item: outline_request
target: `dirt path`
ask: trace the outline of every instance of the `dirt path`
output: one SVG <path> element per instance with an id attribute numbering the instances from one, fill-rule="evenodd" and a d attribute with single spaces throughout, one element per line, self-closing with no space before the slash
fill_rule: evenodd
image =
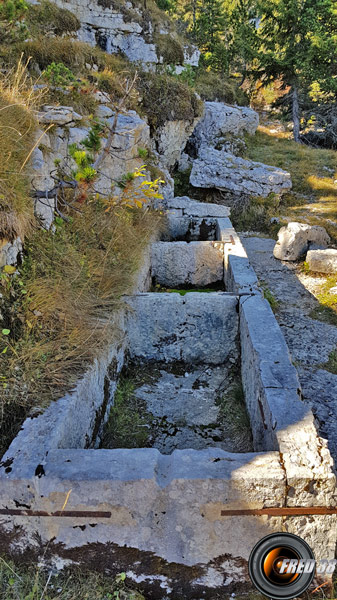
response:
<path id="1" fill-rule="evenodd" d="M 250 237 L 243 234 L 242 239 L 247 251 L 250 261 L 256 272 L 259 280 L 264 280 L 271 291 L 280 303 L 275 315 L 282 329 L 292 356 L 293 361 L 297 368 L 304 396 L 304 401 L 310 404 L 319 424 L 321 435 L 329 440 L 329 448 L 337 466 L 337 376 L 323 368 L 328 359 L 331 352 L 337 349 L 337 327 L 323 322 L 312 319 L 309 315 L 313 309 L 319 305 L 318 301 L 308 289 L 310 285 L 307 277 L 299 275 L 297 266 L 291 263 L 283 263 L 273 257 L 274 240 L 257 237 Z"/>

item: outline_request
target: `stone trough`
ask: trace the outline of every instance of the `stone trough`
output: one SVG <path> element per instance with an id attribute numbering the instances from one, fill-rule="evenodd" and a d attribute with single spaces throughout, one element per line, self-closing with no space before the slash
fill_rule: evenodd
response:
<path id="1" fill-rule="evenodd" d="M 335 506 L 335 478 L 326 442 L 318 436 L 311 411 L 302 402 L 299 381 L 282 334 L 269 305 L 263 297 L 243 247 L 229 219 L 227 207 L 197 203 L 185 198 L 174 198 L 168 208 L 168 239 L 153 243 L 140 275 L 137 292 L 125 299 L 125 307 L 116 317 L 116 341 L 85 375 L 75 389 L 36 418 L 28 418 L 2 460 L 0 470 L 0 549 L 15 556 L 38 557 L 57 565 L 73 562 L 114 573 L 126 572 L 128 582 L 136 583 L 151 598 L 196 599 L 235 591 L 249 586 L 247 562 L 252 547 L 263 536 L 276 531 L 299 533 L 312 547 L 317 558 L 334 558 L 336 540 L 336 515 L 315 515 L 315 508 Z M 136 387 L 136 393 L 154 416 L 185 420 L 181 435 L 172 443 L 160 433 L 156 447 L 102 449 L 103 430 L 112 408 L 120 375 L 130 365 L 142 370 L 157 369 L 157 377 Z M 187 427 L 215 424 L 218 418 L 216 398 L 220 387 L 228 381 L 229 365 L 237 365 L 250 422 L 247 435 L 254 446 L 228 452 L 226 432 L 223 437 L 187 435 Z M 166 287 L 197 288 L 220 283 L 223 291 L 177 293 L 150 291 L 152 283 Z M 293 517 L 289 509 L 296 507 L 311 508 L 312 514 Z M 181 372 L 171 371 L 179 363 Z"/>

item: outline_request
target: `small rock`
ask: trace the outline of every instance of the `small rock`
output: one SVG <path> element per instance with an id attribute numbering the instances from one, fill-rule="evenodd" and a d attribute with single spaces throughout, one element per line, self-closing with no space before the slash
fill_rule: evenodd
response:
<path id="1" fill-rule="evenodd" d="M 184 376 L 185 378 L 189 377 L 189 373 L 187 372 L 185 372 Z"/>
<path id="2" fill-rule="evenodd" d="M 307 254 L 306 260 L 308 264 L 311 271 L 325 273 L 329 274 L 332 273 L 337 273 L 337 250 L 333 249 L 326 249 L 322 250 L 309 250 Z"/>
<path id="3" fill-rule="evenodd" d="M 323 227 L 316 226 L 295 222 L 290 222 L 286 227 L 282 227 L 278 234 L 278 240 L 275 245 L 273 253 L 275 258 L 286 261 L 294 261 L 298 260 L 304 256 L 310 247 L 311 243 L 317 244 L 321 247 L 326 247 L 330 242 L 330 238 L 326 231 Z"/>

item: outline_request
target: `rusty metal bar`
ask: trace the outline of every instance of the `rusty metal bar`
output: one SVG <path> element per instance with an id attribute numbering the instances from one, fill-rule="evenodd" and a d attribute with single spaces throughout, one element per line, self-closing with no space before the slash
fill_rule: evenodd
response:
<path id="1" fill-rule="evenodd" d="M 272 516 L 294 516 L 317 515 L 337 515 L 337 507 L 279 507 L 275 508 L 251 509 L 226 509 L 221 511 L 221 516 L 261 516 L 265 515 Z"/>
<path id="2" fill-rule="evenodd" d="M 50 513 L 46 511 L 33 510 L 29 509 L 0 509 L 0 515 L 11 516 L 43 517 L 57 517 L 80 518 L 111 518 L 112 513 L 107 511 L 82 511 L 70 510 L 58 511 Z"/>

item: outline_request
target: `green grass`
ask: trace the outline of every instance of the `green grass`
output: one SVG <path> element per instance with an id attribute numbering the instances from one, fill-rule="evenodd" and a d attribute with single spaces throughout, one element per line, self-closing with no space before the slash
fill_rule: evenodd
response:
<path id="1" fill-rule="evenodd" d="M 68 569 L 61 572 L 53 572 L 37 568 L 36 566 L 20 566 L 5 558 L 0 558 L 0 596 L 2 600 L 133 600 L 144 600 L 144 596 L 136 589 L 125 584 L 125 574 L 122 573 L 114 578 L 110 576 L 86 571 L 78 568 Z"/>
<path id="2" fill-rule="evenodd" d="M 102 447 L 107 448 L 140 448 L 149 446 L 148 440 L 153 416 L 147 412 L 143 402 L 139 401 L 134 394 L 135 386 L 132 380 L 122 376 L 119 381 L 114 400 L 114 404 L 110 412 L 109 419 L 105 425 L 103 437 Z"/>
<path id="3" fill-rule="evenodd" d="M 263 291 L 264 298 L 268 301 L 274 313 L 277 310 L 279 306 L 279 302 L 274 295 L 268 286 L 267 282 L 263 280 L 259 280 L 259 284 Z"/>
<path id="4" fill-rule="evenodd" d="M 311 312 L 309 316 L 314 319 L 316 319 L 337 326 L 337 295 L 330 293 L 331 288 L 336 287 L 336 280 L 337 278 L 335 274 L 334 276 L 327 277 L 323 284 L 322 284 L 319 292 L 315 294 L 319 302 L 319 306 L 315 307 Z M 304 262 L 304 269 L 308 268 Z"/>
<path id="5" fill-rule="evenodd" d="M 217 291 L 220 291 L 213 288 L 195 288 L 181 289 L 167 288 L 162 286 L 158 284 L 157 284 L 153 287 L 153 291 L 159 293 L 177 293 L 181 295 L 181 296 L 185 296 L 188 293 L 213 293 Z"/>
<path id="6" fill-rule="evenodd" d="M 332 351 L 329 356 L 328 362 L 321 365 L 321 369 L 322 368 L 334 374 L 337 374 L 337 349 L 333 351 Z"/>

